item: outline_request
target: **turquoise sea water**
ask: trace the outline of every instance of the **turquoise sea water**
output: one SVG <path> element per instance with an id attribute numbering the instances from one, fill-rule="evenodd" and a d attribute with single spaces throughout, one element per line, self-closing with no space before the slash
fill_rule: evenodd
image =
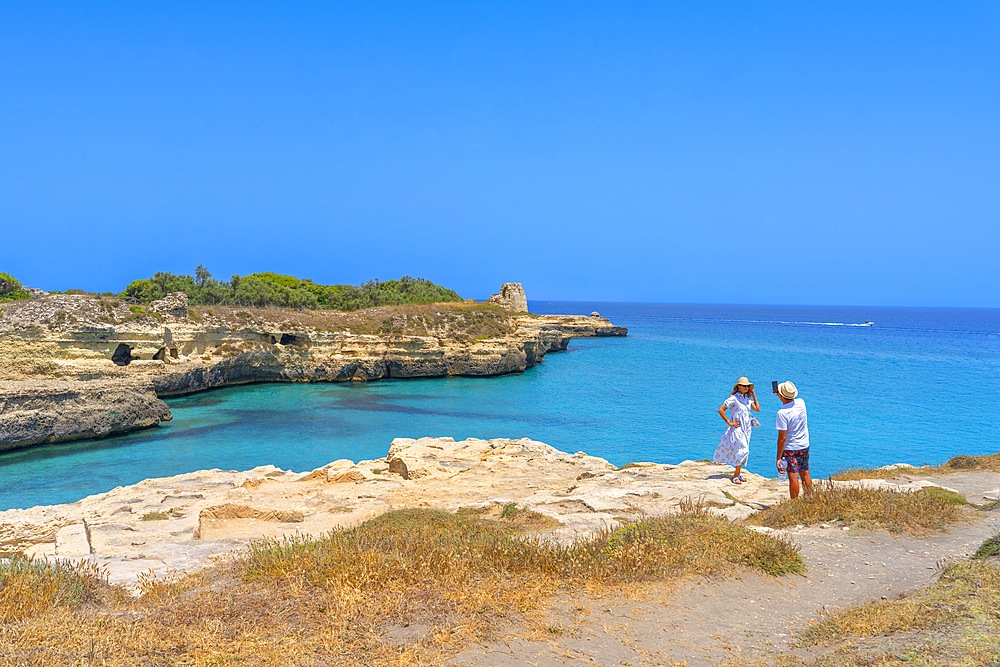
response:
<path id="1" fill-rule="evenodd" d="M 632 461 L 674 462 L 710 458 L 725 426 L 716 411 L 740 374 L 755 380 L 763 411 L 751 442 L 750 471 L 774 477 L 774 415 L 780 403 L 770 392 L 770 379 L 794 381 L 809 408 L 814 476 L 823 476 L 845 467 L 883 465 L 896 462 L 939 463 L 955 455 L 1000 452 L 992 417 L 1000 386 L 1000 310 L 627 304 L 530 302 L 533 313 L 588 313 L 594 309 L 630 330 L 627 338 L 579 339 L 524 374 L 495 378 L 459 378 L 339 384 L 265 384 L 211 391 L 168 401 L 175 419 L 148 431 L 103 440 L 37 447 L 0 455 L 0 509 L 67 502 L 147 478 L 211 468 L 242 470 L 269 463 L 297 471 L 313 469 L 338 458 L 359 460 L 383 457 L 393 437 L 450 436 L 457 438 L 530 437 L 569 452 L 582 450 L 620 465 Z M 874 327 L 852 326 L 873 319 Z"/>

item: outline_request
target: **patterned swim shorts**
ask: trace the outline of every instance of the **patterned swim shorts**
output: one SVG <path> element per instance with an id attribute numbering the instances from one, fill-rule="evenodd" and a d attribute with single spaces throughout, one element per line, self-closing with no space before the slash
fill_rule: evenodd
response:
<path id="1" fill-rule="evenodd" d="M 799 450 L 783 450 L 783 457 L 787 463 L 787 471 L 790 473 L 797 473 L 809 470 L 809 447 Z"/>

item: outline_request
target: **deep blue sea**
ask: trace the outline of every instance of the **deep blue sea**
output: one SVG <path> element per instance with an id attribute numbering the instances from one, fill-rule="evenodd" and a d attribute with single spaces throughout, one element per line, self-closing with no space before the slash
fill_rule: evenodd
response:
<path id="1" fill-rule="evenodd" d="M 620 465 L 633 461 L 673 462 L 710 458 L 725 426 L 716 412 L 739 376 L 746 375 L 757 384 L 763 426 L 753 433 L 748 469 L 773 477 L 777 400 L 770 392 L 770 380 L 793 380 L 808 405 L 814 478 L 845 468 L 903 462 L 936 464 L 956 455 L 1000 452 L 993 414 L 1000 391 L 1000 310 L 846 307 L 736 306 L 532 301 L 529 307 L 534 313 L 599 313 L 630 329 L 628 338 L 574 339 L 567 352 L 549 354 L 542 364 L 522 374 L 496 378 L 459 378 L 335 384 L 264 384 L 217 390 L 168 401 L 175 419 L 148 431 L 102 440 L 31 448 L 0 455 L 0 509 L 67 502 L 147 478 L 211 468 L 243 470 L 268 463 L 296 471 L 310 470 L 340 458 L 359 460 L 384 457 L 392 438 L 428 436 L 534 438 L 568 452 L 585 451 Z"/>

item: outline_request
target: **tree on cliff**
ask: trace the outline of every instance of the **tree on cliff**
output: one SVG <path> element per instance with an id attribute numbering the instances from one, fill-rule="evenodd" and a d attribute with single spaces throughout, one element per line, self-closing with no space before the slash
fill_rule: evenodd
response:
<path id="1" fill-rule="evenodd" d="M 382 281 L 374 280 L 360 285 L 321 285 L 310 280 L 271 272 L 262 272 L 243 276 L 235 275 L 227 282 L 216 281 L 203 265 L 198 265 L 193 276 L 157 272 L 152 278 L 133 281 L 121 294 L 122 298 L 147 303 L 152 300 L 161 299 L 171 292 L 185 292 L 191 305 L 235 305 L 255 307 L 272 306 L 299 309 L 356 310 L 373 306 L 462 301 L 461 297 L 455 292 L 424 279 L 405 276 L 399 280 Z"/>
<path id="2" fill-rule="evenodd" d="M 9 274 L 0 272 L 0 302 L 11 301 L 30 298 L 30 294 L 23 288 L 21 282 Z"/>
<path id="3" fill-rule="evenodd" d="M 211 279 L 211 273 L 204 266 L 199 264 L 195 270 L 195 282 L 200 287 L 204 287 Z"/>

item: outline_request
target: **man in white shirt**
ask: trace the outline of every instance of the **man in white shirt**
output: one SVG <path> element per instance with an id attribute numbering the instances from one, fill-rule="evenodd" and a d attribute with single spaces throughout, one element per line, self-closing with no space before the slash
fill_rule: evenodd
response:
<path id="1" fill-rule="evenodd" d="M 774 392 L 782 402 L 782 407 L 777 411 L 776 428 L 778 432 L 776 465 L 780 471 L 780 462 L 784 461 L 787 466 L 790 499 L 795 499 L 799 496 L 801 478 L 801 487 L 806 495 L 812 494 L 812 482 L 809 470 L 809 437 L 806 406 L 802 398 L 797 398 L 798 392 L 794 384 L 788 380 L 777 385 Z"/>

